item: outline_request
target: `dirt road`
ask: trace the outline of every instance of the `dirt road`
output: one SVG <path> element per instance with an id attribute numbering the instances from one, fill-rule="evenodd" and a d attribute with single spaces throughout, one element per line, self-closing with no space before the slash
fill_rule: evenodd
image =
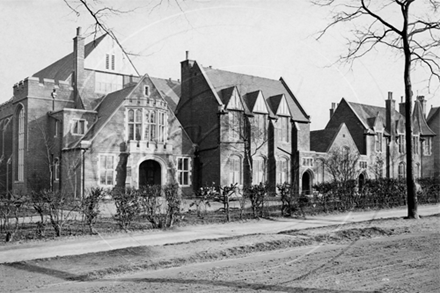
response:
<path id="1" fill-rule="evenodd" d="M 80 258 L 67 257 L 0 266 L 0 274 L 3 278 L 0 284 L 0 292 L 270 292 L 438 292 L 440 288 L 440 245 L 439 216 L 434 216 L 415 221 L 396 219 L 371 221 L 303 230 L 286 231 L 280 234 L 247 236 L 220 240 L 208 240 L 154 247 L 144 250 L 116 252 L 105 257 L 91 255 Z M 98 267 L 115 265 L 119 262 L 127 261 L 133 264 L 132 270 L 121 274 L 109 273 L 103 278 L 85 281 L 71 281 L 72 277 L 84 270 L 89 270 L 94 265 Z M 142 269 L 135 264 L 147 260 L 157 259 L 157 263 L 164 263 L 165 258 L 177 260 L 173 265 L 184 264 L 177 268 L 159 269 Z M 187 260 L 197 263 L 188 264 L 183 260 Z"/>

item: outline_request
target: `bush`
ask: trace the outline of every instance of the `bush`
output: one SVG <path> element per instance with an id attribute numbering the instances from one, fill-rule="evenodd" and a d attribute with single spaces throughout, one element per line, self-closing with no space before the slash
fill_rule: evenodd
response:
<path id="1" fill-rule="evenodd" d="M 245 194 L 250 200 L 254 218 L 256 218 L 263 217 L 264 207 L 264 203 L 267 192 L 267 186 L 264 184 L 260 183 L 259 185 L 253 185 L 247 188 L 246 187 Z"/>
<path id="2" fill-rule="evenodd" d="M 439 203 L 440 201 L 440 179 L 439 177 L 435 178 L 431 177 L 432 178 L 421 178 L 417 180 L 421 187 L 421 191 L 417 193 L 419 203 Z"/>
<path id="3" fill-rule="evenodd" d="M 95 187 L 91 189 L 88 196 L 81 198 L 81 213 L 83 214 L 85 223 L 89 228 L 90 234 L 94 234 L 93 228 L 93 224 L 95 223 L 100 212 L 99 207 L 99 203 L 102 198 L 104 194 L 104 189 Z"/>
<path id="4" fill-rule="evenodd" d="M 170 183 L 164 187 L 165 198 L 167 202 L 166 217 L 166 227 L 172 227 L 177 218 L 180 214 L 181 202 L 181 198 L 179 194 L 179 188 L 178 184 L 174 184 Z"/>
<path id="5" fill-rule="evenodd" d="M 22 211 L 25 207 L 27 203 L 28 199 L 24 196 L 16 195 L 10 195 L 9 198 L 4 197 L 0 199 L 0 212 L 1 216 L 0 221 L 0 232 L 5 234 L 5 242 L 13 241 L 14 237 L 17 233 L 19 229 L 19 220 Z M 11 219 L 14 219 L 14 223 L 11 222 Z"/>
<path id="6" fill-rule="evenodd" d="M 116 213 L 114 217 L 120 228 L 124 230 L 127 230 L 135 219 L 138 218 L 142 211 L 142 208 L 140 200 L 139 191 L 133 188 L 117 188 L 112 191 L 112 197 L 114 200 L 116 208 Z"/>
<path id="7" fill-rule="evenodd" d="M 152 225 L 153 228 L 162 228 L 166 226 L 166 219 L 165 215 L 161 212 L 162 203 L 161 199 L 162 191 L 162 187 L 159 185 L 148 185 L 141 188 L 139 193 L 140 197 L 140 202 L 144 216 Z"/>

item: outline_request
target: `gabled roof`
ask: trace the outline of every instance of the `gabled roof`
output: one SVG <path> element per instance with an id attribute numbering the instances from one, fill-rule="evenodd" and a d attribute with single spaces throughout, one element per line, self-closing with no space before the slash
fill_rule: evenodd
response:
<path id="1" fill-rule="evenodd" d="M 276 80 L 237 73 L 215 69 L 209 68 L 202 68 L 207 79 L 210 83 L 211 88 L 218 94 L 223 90 L 235 86 L 240 94 L 243 95 L 257 91 L 261 91 L 265 98 L 281 94 L 284 94 L 287 98 L 288 103 L 293 120 L 300 122 L 310 122 L 307 115 L 301 106 L 282 80 Z"/>
<path id="2" fill-rule="evenodd" d="M 327 129 L 312 131 L 310 131 L 310 149 L 311 151 L 322 152 L 327 152 L 330 146 L 333 141 L 336 134 L 337 134 L 338 130 L 337 128 L 330 128 L 332 129 Z"/>
<path id="3" fill-rule="evenodd" d="M 430 110 L 426 120 L 429 124 L 433 118 L 434 119 L 435 116 L 440 114 L 440 107 L 432 107 Z"/>
<path id="4" fill-rule="evenodd" d="M 243 98 L 248 107 L 249 111 L 251 112 L 255 112 L 267 114 L 268 116 L 272 118 L 276 118 L 276 117 L 272 111 L 272 110 L 268 104 L 267 99 L 262 95 L 264 94 L 260 91 L 254 91 L 256 92 L 246 93 Z M 259 106 L 265 107 L 263 111 L 258 111 L 256 108 Z M 262 104 L 258 104 L 258 99 L 260 98 L 262 102 Z"/>
<path id="5" fill-rule="evenodd" d="M 413 126 L 414 133 L 418 133 L 423 136 L 434 136 L 436 135 L 430 128 L 427 123 L 425 117 L 424 119 L 423 109 L 421 104 L 420 101 L 416 100 L 415 102 L 413 114 L 412 116 Z"/>
<path id="6" fill-rule="evenodd" d="M 65 81 L 71 76 L 73 69 L 73 52 L 62 58 L 45 68 L 34 74 L 33 76 L 41 79 L 43 78 L 57 80 L 61 80 Z M 101 41 L 105 38 L 106 34 L 104 34 L 85 45 L 85 50 L 84 55 L 85 53 L 84 59 L 98 46 Z"/>
<path id="7" fill-rule="evenodd" d="M 84 136 L 83 140 L 93 140 L 100 130 L 113 115 L 122 104 L 126 98 L 135 89 L 138 84 L 133 84 L 122 89 L 108 94 L 104 97 L 99 105 L 95 109 L 98 113 L 97 120 L 88 130 Z"/>
<path id="8" fill-rule="evenodd" d="M 270 106 L 271 111 L 273 111 L 274 115 L 282 115 L 291 116 L 290 112 L 289 111 L 285 97 L 283 94 L 278 95 L 274 96 L 268 98 L 267 101 Z M 284 110 L 288 110 L 286 111 L 290 113 L 278 113 L 281 111 L 279 110 L 283 111 Z"/>
<path id="9" fill-rule="evenodd" d="M 181 86 L 179 82 L 173 80 L 150 77 L 150 79 L 155 86 L 160 95 L 164 98 L 168 105 L 171 111 L 174 113 L 176 109 L 176 107 L 180 98 L 181 92 Z"/>

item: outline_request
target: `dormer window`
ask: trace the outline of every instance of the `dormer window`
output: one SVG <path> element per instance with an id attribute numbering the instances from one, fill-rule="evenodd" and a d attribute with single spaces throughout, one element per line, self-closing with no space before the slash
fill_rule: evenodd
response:
<path id="1" fill-rule="evenodd" d="M 71 133 L 74 135 L 84 135 L 86 130 L 86 121 L 83 119 L 74 119 L 72 122 L 72 128 Z"/>

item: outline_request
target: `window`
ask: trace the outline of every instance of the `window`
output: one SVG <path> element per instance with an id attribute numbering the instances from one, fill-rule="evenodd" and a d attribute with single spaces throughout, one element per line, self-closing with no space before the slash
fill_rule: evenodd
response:
<path id="1" fill-rule="evenodd" d="M 123 77 L 120 75 L 105 73 L 99 72 L 95 72 L 95 92 L 104 94 L 112 92 L 119 90 L 123 88 Z"/>
<path id="2" fill-rule="evenodd" d="M 19 110 L 18 117 L 18 167 L 17 180 L 20 181 L 24 181 L 24 162 L 25 140 L 25 116 L 24 109 L 23 107 Z"/>
<path id="3" fill-rule="evenodd" d="M 398 178 L 400 179 L 405 178 L 405 164 L 402 162 L 400 162 L 398 166 Z"/>
<path id="4" fill-rule="evenodd" d="M 164 142 L 165 140 L 165 130 L 166 120 L 165 122 L 166 117 L 164 112 L 158 112 L 158 141 L 160 142 Z"/>
<path id="5" fill-rule="evenodd" d="M 254 118 L 253 119 L 251 127 L 252 131 L 252 135 L 254 139 L 259 140 L 266 140 L 266 123 L 267 119 L 266 115 L 259 114 L 255 114 Z"/>
<path id="6" fill-rule="evenodd" d="M 252 172 L 253 170 L 253 184 L 258 184 L 267 182 L 266 181 L 266 168 L 265 159 L 262 157 L 258 157 L 253 160 Z"/>
<path id="7" fill-rule="evenodd" d="M 404 152 L 405 154 L 405 135 L 401 134 L 399 135 L 398 136 L 398 141 L 399 153 L 403 154 Z"/>
<path id="8" fill-rule="evenodd" d="M 73 135 L 81 135 L 85 134 L 86 128 L 86 121 L 83 119 L 76 119 L 72 120 L 72 131 L 71 131 Z"/>
<path id="9" fill-rule="evenodd" d="M 242 171 L 241 158 L 237 156 L 234 155 L 229 157 L 229 173 L 228 171 L 229 179 L 229 184 L 236 184 L 236 183 L 240 185 L 242 184 L 242 175 L 241 177 Z"/>
<path id="10" fill-rule="evenodd" d="M 432 139 L 431 137 L 426 137 L 423 143 L 423 153 L 425 156 L 429 156 L 431 155 Z"/>
<path id="11" fill-rule="evenodd" d="M 60 177 L 60 169 L 59 158 L 55 158 L 54 160 L 53 171 L 53 177 L 55 181 L 58 181 Z"/>
<path id="12" fill-rule="evenodd" d="M 115 70 L 115 55 L 113 54 L 106 54 L 105 63 L 105 69 L 110 70 Z"/>
<path id="13" fill-rule="evenodd" d="M 383 134 L 382 132 L 377 132 L 375 136 L 375 140 L 376 152 L 382 152 L 382 148 Z"/>
<path id="14" fill-rule="evenodd" d="M 115 156 L 113 155 L 100 155 L 99 158 L 99 182 L 100 186 L 113 186 L 115 183 Z"/>
<path id="15" fill-rule="evenodd" d="M 242 118 L 242 113 L 238 111 L 229 111 L 228 115 L 229 123 L 229 138 L 232 140 L 239 140 L 242 134 L 243 123 Z"/>
<path id="16" fill-rule="evenodd" d="M 367 167 L 367 162 L 365 161 L 359 161 L 359 167 L 362 169 L 366 169 Z"/>
<path id="17" fill-rule="evenodd" d="M 282 184 L 288 182 L 289 182 L 288 177 L 288 160 L 285 158 L 281 158 L 281 159 L 277 161 L 277 182 L 278 184 Z"/>
<path id="18" fill-rule="evenodd" d="M 148 97 L 150 94 L 149 86 L 145 86 L 144 89 L 144 95 Z"/>
<path id="19" fill-rule="evenodd" d="M 414 135 L 413 138 L 413 154 L 419 154 L 419 141 L 418 136 Z"/>
<path id="20" fill-rule="evenodd" d="M 54 120 L 54 137 L 57 137 L 58 136 L 59 128 L 59 122 L 58 120 Z"/>
<path id="21" fill-rule="evenodd" d="M 180 186 L 189 186 L 190 184 L 190 174 L 191 176 L 190 169 L 190 158 L 178 158 L 177 170 L 178 180 Z"/>
<path id="22" fill-rule="evenodd" d="M 156 139 L 156 112 L 152 110 L 148 111 L 147 110 L 146 119 L 145 138 L 145 140 L 151 141 L 155 141 Z"/>
<path id="23" fill-rule="evenodd" d="M 290 126 L 289 117 L 280 117 L 279 119 L 279 123 L 278 136 L 280 141 L 285 142 L 289 142 L 290 132 Z"/>
<path id="24" fill-rule="evenodd" d="M 142 119 L 142 110 L 140 109 L 130 109 L 128 112 L 128 140 L 141 140 Z"/>
<path id="25" fill-rule="evenodd" d="M 303 166 L 305 166 L 312 167 L 313 165 L 313 160 L 314 162 L 313 158 L 303 158 Z"/>

